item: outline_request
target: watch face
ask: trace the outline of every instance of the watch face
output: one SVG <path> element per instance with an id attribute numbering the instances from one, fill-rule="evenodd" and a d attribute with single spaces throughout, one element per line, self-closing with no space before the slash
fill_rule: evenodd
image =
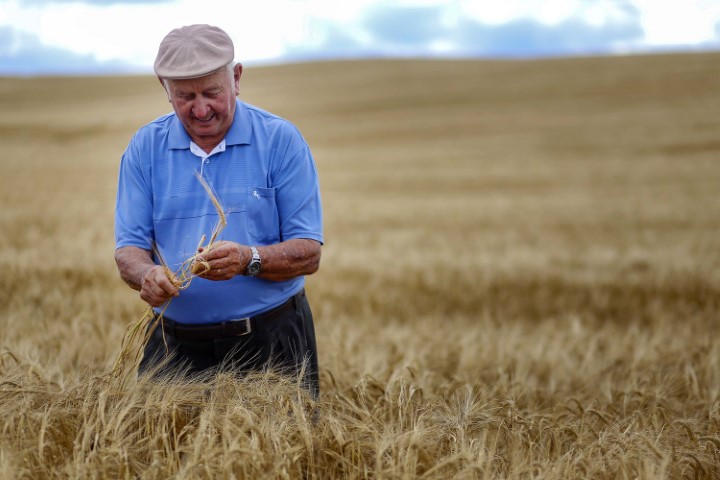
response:
<path id="1" fill-rule="evenodd" d="M 248 266 L 247 269 L 247 274 L 250 276 L 255 276 L 259 274 L 260 272 L 261 267 L 261 263 L 260 262 L 256 260 L 252 260 Z"/>

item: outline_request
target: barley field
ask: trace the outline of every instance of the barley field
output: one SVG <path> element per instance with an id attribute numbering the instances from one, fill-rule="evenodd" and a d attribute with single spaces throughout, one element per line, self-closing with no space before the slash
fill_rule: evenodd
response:
<path id="1" fill-rule="evenodd" d="M 118 159 L 136 128 L 171 109 L 156 79 L 150 77 L 0 78 L 0 479 L 218 479 L 374 478 L 391 479 L 720 479 L 720 53 L 529 61 L 353 61 L 247 68 L 241 83 L 241 98 L 288 118 L 303 131 L 316 157 L 323 192 L 326 238 L 320 271 L 308 279 L 308 294 L 315 313 L 321 370 L 321 399 L 316 405 L 290 380 L 263 373 L 242 380 L 223 375 L 201 382 L 149 382 L 134 375 L 110 376 L 126 328 L 141 319 L 145 306 L 119 278 L 113 260 L 113 215 Z"/>

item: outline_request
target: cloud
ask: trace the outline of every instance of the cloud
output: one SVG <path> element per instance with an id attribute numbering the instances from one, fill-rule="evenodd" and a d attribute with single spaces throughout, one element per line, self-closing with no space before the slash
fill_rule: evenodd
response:
<path id="1" fill-rule="evenodd" d="M 620 4 L 613 15 L 599 19 L 577 14 L 552 24 L 544 23 L 528 17 L 521 17 L 497 24 L 485 23 L 458 10 L 437 6 L 408 7 L 381 5 L 366 10 L 359 20 L 351 24 L 341 25 L 317 20 L 308 26 L 314 41 L 301 45 L 288 46 L 284 57 L 301 59 L 376 56 L 421 56 L 444 55 L 464 57 L 491 57 L 506 56 L 523 57 L 577 54 L 611 53 L 626 45 L 640 44 L 644 34 L 640 21 L 640 12 L 630 5 Z"/>
<path id="2" fill-rule="evenodd" d="M 152 72 L 152 60 L 162 36 L 176 26 L 192 23 L 210 23 L 224 27 L 235 41 L 238 60 L 258 63 L 331 59 L 381 57 L 439 57 L 472 58 L 552 56 L 718 48 L 720 41 L 720 7 L 684 8 L 650 0 L 618 0 L 595 2 L 584 0 L 563 0 L 555 2 L 478 2 L 474 0 L 407 0 L 395 2 L 384 0 L 352 0 L 330 3 L 325 0 L 269 0 L 255 4 L 244 13 L 241 22 L 229 20 L 228 13 L 238 8 L 238 0 L 210 0 L 214 8 L 196 10 L 195 0 L 0 0 L 0 74 Z"/>
<path id="3" fill-rule="evenodd" d="M 394 45 L 411 45 L 427 47 L 436 42 L 445 43 L 446 48 L 459 54 L 476 55 L 526 55 L 592 52 L 610 49 L 616 42 L 638 40 L 642 38 L 643 32 L 639 22 L 639 13 L 635 10 L 627 9 L 623 18 L 595 25 L 580 16 L 571 17 L 555 24 L 546 24 L 530 18 L 519 18 L 500 24 L 487 24 L 464 15 L 449 15 L 440 8 L 396 8 L 374 12 L 364 19 L 367 29 L 379 42 Z"/>
<path id="4" fill-rule="evenodd" d="M 447 27 L 441 23 L 445 8 L 440 6 L 420 7 L 393 7 L 385 6 L 370 9 L 361 21 L 367 32 L 382 43 L 401 44 L 405 45 L 412 44 L 425 44 L 432 40 L 447 34 Z"/>
<path id="5" fill-rule="evenodd" d="M 383 56 L 383 49 L 379 46 L 365 43 L 348 29 L 332 23 L 317 21 L 311 21 L 309 27 L 312 31 L 311 37 L 308 41 L 291 43 L 285 46 L 284 51 L 280 57 L 284 60 L 295 61 L 300 60 L 337 59 L 358 58 Z"/>
<path id="6" fill-rule="evenodd" d="M 20 31 L 9 26 L 0 26 L 0 75 L 80 74 L 91 72 L 99 74 L 134 70 L 131 65 L 118 61 L 100 62 L 93 56 L 88 54 L 84 55 L 59 48 L 45 45 L 34 35 Z"/>
<path id="7" fill-rule="evenodd" d="M 491 26 L 470 20 L 460 23 L 452 39 L 460 53 L 470 55 L 507 56 L 526 56 L 574 54 L 611 53 L 615 45 L 642 40 L 643 32 L 639 22 L 625 22 L 614 24 L 592 25 L 580 19 L 567 19 L 555 25 L 546 25 L 530 19 L 518 19 L 504 24 Z"/>

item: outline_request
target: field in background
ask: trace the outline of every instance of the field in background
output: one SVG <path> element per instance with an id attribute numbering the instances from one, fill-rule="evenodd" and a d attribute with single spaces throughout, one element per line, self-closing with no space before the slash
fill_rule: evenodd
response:
<path id="1" fill-rule="evenodd" d="M 506 62 L 398 61 L 328 63 L 245 69 L 240 98 L 293 120 L 305 135 L 315 153 L 322 184 L 327 239 L 320 272 L 307 280 L 320 348 L 322 400 L 314 415 L 293 386 L 267 376 L 238 382 L 223 376 L 207 385 L 120 383 L 104 374 L 111 368 L 127 325 L 141 318 L 143 303 L 118 279 L 113 260 L 112 224 L 118 159 L 135 129 L 170 109 L 157 80 L 149 77 L 1 79 L 0 88 L 0 478 L 546 478 L 718 478 L 720 470 L 720 54 Z"/>

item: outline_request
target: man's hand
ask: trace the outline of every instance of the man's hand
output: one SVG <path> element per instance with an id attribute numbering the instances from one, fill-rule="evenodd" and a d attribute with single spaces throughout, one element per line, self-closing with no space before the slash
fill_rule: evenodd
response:
<path id="1" fill-rule="evenodd" d="M 152 253 L 148 250 L 132 246 L 118 248 L 115 253 L 115 260 L 122 279 L 133 289 L 139 291 L 142 299 L 154 307 L 160 306 L 172 297 L 179 295 L 179 291 L 168 277 L 165 267 L 157 265 L 153 262 Z"/>
<path id="2" fill-rule="evenodd" d="M 239 274 L 243 274 L 250 259 L 249 254 L 249 247 L 243 246 L 237 243 L 228 241 L 219 241 L 211 245 L 213 246 L 207 252 L 201 247 L 198 252 L 203 254 L 197 257 L 196 262 L 206 261 L 209 267 L 208 270 L 198 275 L 202 278 L 215 281 L 228 280 Z"/>
<path id="3" fill-rule="evenodd" d="M 258 277 L 265 280 L 278 281 L 285 281 L 301 275 L 309 275 L 318 270 L 321 253 L 321 246 L 318 241 L 307 239 L 291 239 L 284 242 L 268 246 L 257 246 L 262 262 L 262 269 Z M 206 261 L 209 270 L 198 269 L 200 277 L 211 280 L 228 280 L 237 275 L 244 275 L 248 264 L 252 256 L 250 247 L 229 241 L 218 241 L 208 251 L 201 248 L 195 263 Z"/>
<path id="4" fill-rule="evenodd" d="M 179 295 L 179 290 L 168 277 L 167 271 L 165 267 L 156 265 L 149 269 L 143 277 L 140 292 L 140 297 L 149 304 L 154 307 L 158 307 L 162 305 L 171 298 Z"/>

